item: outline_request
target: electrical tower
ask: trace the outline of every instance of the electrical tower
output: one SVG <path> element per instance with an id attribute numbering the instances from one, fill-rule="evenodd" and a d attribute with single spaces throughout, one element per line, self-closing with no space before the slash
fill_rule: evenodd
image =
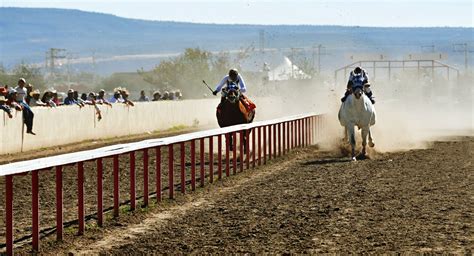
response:
<path id="1" fill-rule="evenodd" d="M 45 69 L 50 71 L 49 72 L 50 77 L 56 77 L 57 73 L 56 67 L 58 62 L 57 61 L 57 60 L 66 58 L 65 51 L 66 53 L 66 49 L 55 48 L 51 48 L 46 52 L 45 65 Z"/>

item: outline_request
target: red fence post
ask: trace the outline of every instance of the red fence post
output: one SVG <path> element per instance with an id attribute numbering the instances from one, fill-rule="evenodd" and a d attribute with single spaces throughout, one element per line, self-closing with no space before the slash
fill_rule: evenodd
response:
<path id="1" fill-rule="evenodd" d="M 168 146 L 168 163 L 169 169 L 168 173 L 169 179 L 168 177 L 169 194 L 169 198 L 172 199 L 174 198 L 174 165 L 173 167 L 174 157 L 173 144 L 172 144 Z"/>
<path id="2" fill-rule="evenodd" d="M 283 155 L 285 155 L 286 147 L 286 122 L 283 122 L 282 125 L 282 151 Z"/>
<path id="3" fill-rule="evenodd" d="M 62 180 L 62 166 L 56 166 L 56 229 L 56 239 L 60 242 L 63 238 L 63 194 L 62 189 L 63 185 Z"/>
<path id="4" fill-rule="evenodd" d="M 78 171 L 77 175 L 78 181 L 77 186 L 78 184 L 78 235 L 80 235 L 84 234 L 85 225 L 85 221 L 84 200 L 84 171 L 83 162 L 79 162 L 78 165 Z"/>
<path id="5" fill-rule="evenodd" d="M 256 164 L 256 140 L 255 142 L 256 137 L 255 135 L 256 131 L 255 128 L 253 128 L 251 129 L 252 137 L 252 168 L 255 168 Z"/>
<path id="6" fill-rule="evenodd" d="M 237 147 L 236 132 L 234 132 L 232 133 L 233 149 L 233 174 L 235 175 L 237 171 L 237 163 L 236 159 Z"/>
<path id="7" fill-rule="evenodd" d="M 135 151 L 133 151 L 129 153 L 130 159 L 130 208 L 133 212 L 136 208 L 136 181 L 135 162 Z"/>
<path id="8" fill-rule="evenodd" d="M 270 124 L 271 125 L 267 125 L 268 131 L 268 160 L 271 160 L 272 158 L 272 125 Z"/>
<path id="9" fill-rule="evenodd" d="M 278 154 L 279 158 L 281 156 L 282 144 L 282 129 L 283 123 L 279 123 L 277 124 L 278 126 Z"/>
<path id="10" fill-rule="evenodd" d="M 291 137 L 290 129 L 291 123 L 292 122 L 288 121 L 286 123 L 286 151 L 288 154 L 291 146 L 290 141 L 290 135 Z"/>
<path id="11" fill-rule="evenodd" d="M 200 186 L 203 187 L 205 183 L 205 159 L 204 154 L 205 156 L 204 142 L 205 144 L 204 138 L 201 138 L 200 141 Z"/>
<path id="12" fill-rule="evenodd" d="M 226 177 L 229 177 L 230 175 L 230 143 L 230 136 L 227 132 L 227 134 L 225 134 L 226 150 Z"/>
<path id="13" fill-rule="evenodd" d="M 301 147 L 305 146 L 303 144 L 303 134 L 304 136 L 303 130 L 303 126 L 304 128 L 303 123 L 304 119 L 299 119 L 299 146 Z"/>
<path id="14" fill-rule="evenodd" d="M 299 120 L 297 120 L 299 119 L 295 120 L 295 135 L 294 133 L 295 137 L 295 148 L 298 148 L 299 146 L 299 127 L 300 129 L 299 124 Z"/>
<path id="15" fill-rule="evenodd" d="M 267 143 L 267 138 L 266 133 L 267 127 L 265 126 L 263 126 L 263 162 L 264 166 L 266 163 L 266 159 Z"/>
<path id="16" fill-rule="evenodd" d="M 181 185 L 180 183 L 181 189 L 181 193 L 184 194 L 185 194 L 186 190 L 186 182 L 185 157 L 185 144 L 186 143 L 182 142 L 180 144 L 180 156 L 181 174 Z"/>
<path id="17" fill-rule="evenodd" d="M 239 147 L 240 155 L 239 153 L 240 168 L 240 172 L 243 172 L 244 166 L 243 158 L 244 152 L 244 145 L 243 147 L 244 141 L 244 132 L 242 129 L 239 133 L 240 136 L 239 141 Z"/>
<path id="18" fill-rule="evenodd" d="M 221 134 L 220 134 L 216 136 L 218 136 L 218 153 L 217 151 L 218 157 L 218 178 L 219 180 L 222 179 L 222 138 Z"/>
<path id="19" fill-rule="evenodd" d="M 161 202 L 162 198 L 162 192 L 161 169 L 161 147 L 156 147 L 155 149 L 156 161 L 156 165 L 155 170 L 156 168 L 155 176 L 156 174 L 155 180 L 156 178 L 156 198 L 157 202 Z"/>
<path id="20" fill-rule="evenodd" d="M 211 135 L 209 138 L 209 182 L 212 183 L 213 183 L 214 168 L 213 163 L 214 159 L 213 161 L 213 138 Z"/>
<path id="21" fill-rule="evenodd" d="M 7 255 L 13 255 L 13 189 L 14 191 L 13 184 L 13 175 L 9 175 L 5 176 L 5 188 L 6 196 L 5 200 L 6 206 L 6 218 L 5 222 L 6 228 L 6 249 Z"/>
<path id="22" fill-rule="evenodd" d="M 191 187 L 192 191 L 195 191 L 196 181 L 196 169 L 195 144 L 195 139 L 191 140 L 191 150 L 190 148 L 191 154 Z"/>
<path id="23" fill-rule="evenodd" d="M 276 158 L 277 154 L 277 124 L 273 124 L 272 127 L 273 125 L 273 153 L 273 157 Z"/>
<path id="24" fill-rule="evenodd" d="M 34 251 L 38 252 L 39 250 L 39 184 L 38 171 L 36 170 L 32 172 L 32 246 Z"/>
<path id="25" fill-rule="evenodd" d="M 250 130 L 245 130 L 245 145 L 246 163 L 246 169 L 249 169 L 250 167 L 250 136 Z"/>
<path id="26" fill-rule="evenodd" d="M 262 127 L 258 127 L 258 164 L 260 167 L 261 163 L 261 149 L 262 145 L 261 141 L 262 133 L 261 135 L 262 131 Z"/>
<path id="27" fill-rule="evenodd" d="M 100 227 L 104 226 L 103 225 L 103 167 L 102 158 L 98 158 L 97 161 L 97 225 Z"/>
<path id="28" fill-rule="evenodd" d="M 113 158 L 113 178 L 114 190 L 113 194 L 114 200 L 114 206 L 113 215 L 114 217 L 118 217 L 119 215 L 120 197 L 119 184 L 119 157 L 118 155 L 114 155 Z"/>
<path id="29" fill-rule="evenodd" d="M 149 204 L 149 190 L 148 186 L 149 182 L 149 173 L 148 168 L 149 160 L 148 149 L 143 149 L 143 174 L 144 176 L 143 181 L 144 195 L 143 206 L 147 207 Z"/>

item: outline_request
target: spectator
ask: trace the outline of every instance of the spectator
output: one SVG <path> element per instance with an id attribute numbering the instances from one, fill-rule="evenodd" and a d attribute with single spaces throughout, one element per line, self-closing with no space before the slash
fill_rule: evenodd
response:
<path id="1" fill-rule="evenodd" d="M 99 121 L 102 119 L 101 112 L 96 103 L 97 97 L 97 96 L 94 92 L 90 92 L 88 96 L 88 101 L 87 101 L 89 105 L 93 105 L 96 111 L 97 117 Z"/>
<path id="2" fill-rule="evenodd" d="M 7 114 L 9 118 L 10 118 L 14 117 L 12 116 L 10 107 L 7 104 L 6 106 L 7 101 L 5 97 L 5 96 L 0 94 L 0 110 L 3 110 Z"/>
<path id="3" fill-rule="evenodd" d="M 101 89 L 98 94 L 97 97 L 97 104 L 104 104 L 109 106 L 112 107 L 112 105 L 109 101 L 105 99 L 105 90 Z"/>
<path id="4" fill-rule="evenodd" d="M 27 90 L 27 95 L 25 99 L 28 105 L 30 105 L 30 101 L 32 97 L 31 94 L 32 90 L 33 92 L 33 88 L 34 86 L 32 84 L 28 83 L 25 87 Z"/>
<path id="5" fill-rule="evenodd" d="M 73 93 L 73 97 L 76 102 L 77 102 L 80 107 L 84 107 L 85 104 L 83 100 L 80 98 L 79 97 L 78 91 L 74 91 Z"/>
<path id="6" fill-rule="evenodd" d="M 7 105 L 14 108 L 18 111 L 22 111 L 23 109 L 23 108 L 20 104 L 16 102 L 16 95 L 17 93 L 15 89 L 11 88 L 10 88 L 7 95 Z"/>
<path id="7" fill-rule="evenodd" d="M 181 100 L 182 98 L 182 94 L 180 90 L 176 90 L 174 93 L 174 100 Z"/>
<path id="8" fill-rule="evenodd" d="M 164 91 L 162 98 L 162 100 L 169 100 L 170 99 L 170 95 L 168 91 Z"/>
<path id="9" fill-rule="evenodd" d="M 41 101 L 40 97 L 39 99 L 40 93 L 40 91 L 39 90 L 35 90 L 30 93 L 31 100 L 30 98 L 30 107 L 41 106 L 47 106 L 49 105 Z"/>
<path id="10" fill-rule="evenodd" d="M 129 106 L 134 106 L 134 103 L 127 98 L 129 97 L 129 93 L 125 88 L 121 90 L 121 95 L 124 102 L 122 102 Z"/>
<path id="11" fill-rule="evenodd" d="M 120 88 L 116 88 L 114 91 L 114 93 L 113 97 L 109 99 L 109 102 L 112 103 L 124 103 L 124 101 L 122 97 L 121 90 Z"/>
<path id="12" fill-rule="evenodd" d="M 59 106 L 63 104 L 62 103 L 59 98 L 58 94 L 56 90 L 52 89 L 52 101 L 57 105 L 55 106 Z"/>
<path id="13" fill-rule="evenodd" d="M 33 134 L 31 135 L 36 135 L 33 131 L 33 123 L 34 115 L 31 109 L 27 103 L 26 102 L 27 89 L 25 88 L 26 82 L 25 78 L 20 78 L 18 82 L 18 86 L 14 89 L 17 91 L 16 96 L 16 101 L 22 106 L 23 110 L 23 121 L 27 128 L 27 129 L 26 133 Z"/>
<path id="14" fill-rule="evenodd" d="M 51 107 L 57 107 L 56 103 L 53 100 L 53 94 L 52 89 L 47 89 L 44 93 L 42 99 L 41 97 L 41 101 L 47 104 Z"/>
<path id="15" fill-rule="evenodd" d="M 140 98 L 137 100 L 140 102 L 148 102 L 150 101 L 148 97 L 145 95 L 145 91 L 143 90 L 141 90 L 140 94 Z"/>
<path id="16" fill-rule="evenodd" d="M 87 102 L 87 94 L 86 93 L 82 93 L 80 99 L 85 102 L 86 100 Z"/>
<path id="17" fill-rule="evenodd" d="M 2 95 L 6 97 L 8 94 L 8 85 L 4 85 L 6 86 L 0 87 L 0 96 Z"/>
<path id="18" fill-rule="evenodd" d="M 153 98 L 152 101 L 157 101 L 161 100 L 161 93 L 159 91 L 155 91 L 153 94 Z"/>
<path id="19" fill-rule="evenodd" d="M 78 103 L 74 98 L 74 91 L 73 89 L 69 89 L 67 95 L 68 96 L 64 99 L 63 104 L 66 105 L 78 105 Z"/>

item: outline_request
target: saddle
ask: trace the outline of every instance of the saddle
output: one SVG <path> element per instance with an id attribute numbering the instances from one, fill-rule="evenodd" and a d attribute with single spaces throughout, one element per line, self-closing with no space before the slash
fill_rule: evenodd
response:
<path id="1" fill-rule="evenodd" d="M 239 102 L 239 107 L 241 111 L 244 115 L 246 119 L 250 122 L 253 120 L 255 113 L 256 106 L 249 98 L 244 95 L 242 95 Z"/>

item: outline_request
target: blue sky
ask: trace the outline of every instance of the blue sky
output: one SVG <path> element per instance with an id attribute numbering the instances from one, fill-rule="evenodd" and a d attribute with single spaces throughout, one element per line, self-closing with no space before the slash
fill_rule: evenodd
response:
<path id="1" fill-rule="evenodd" d="M 372 26 L 383 27 L 429 27 L 433 26 L 468 27 L 473 27 L 473 0 L 467 0 L 367 0 L 352 1 L 292 0 L 223 0 L 219 1 L 185 0 L 166 1 L 158 0 L 122 0 L 118 1 L 106 0 L 52 0 L 48 1 L 34 0 L 0 0 L 2 7 L 43 7 L 77 9 L 112 14 L 123 17 L 150 20 L 180 21 L 206 23 L 247 24 L 299 24 L 322 25 Z"/>

